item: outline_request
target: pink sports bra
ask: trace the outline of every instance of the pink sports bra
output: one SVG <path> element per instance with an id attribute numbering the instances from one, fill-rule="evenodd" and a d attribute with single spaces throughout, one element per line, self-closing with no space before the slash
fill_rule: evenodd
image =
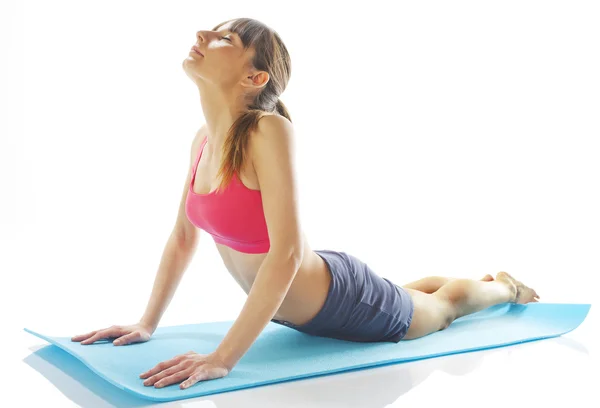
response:
<path id="1" fill-rule="evenodd" d="M 192 178 L 190 183 L 185 205 L 186 214 L 190 222 L 197 227 L 209 233 L 215 242 L 245 253 L 264 253 L 269 251 L 270 243 L 263 208 L 260 190 L 251 190 L 243 184 L 235 171 L 231 181 L 227 187 L 218 194 L 214 191 L 206 194 L 198 194 L 193 191 L 193 187 L 198 164 L 208 138 L 205 138 L 193 167 Z"/>

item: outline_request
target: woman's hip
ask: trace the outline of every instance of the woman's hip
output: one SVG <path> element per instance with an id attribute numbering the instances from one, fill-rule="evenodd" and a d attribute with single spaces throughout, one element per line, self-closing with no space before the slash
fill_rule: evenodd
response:
<path id="1" fill-rule="evenodd" d="M 361 342 L 388 341 L 397 342 L 405 335 L 412 318 L 413 310 L 412 300 L 407 292 L 387 279 L 378 275 L 367 265 L 356 257 L 341 251 L 325 250 L 314 250 L 324 260 L 332 277 L 326 300 L 322 308 L 312 320 L 302 325 L 295 325 L 289 322 L 274 321 L 303 332 L 314 335 Z"/>

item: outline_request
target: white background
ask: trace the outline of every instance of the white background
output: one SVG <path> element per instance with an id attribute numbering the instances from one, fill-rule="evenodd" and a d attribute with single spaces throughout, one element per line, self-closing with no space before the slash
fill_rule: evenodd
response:
<path id="1" fill-rule="evenodd" d="M 483 1 L 245 2 L 229 0 L 225 2 L 193 1 L 24 1 L 2 2 L 0 80 L 0 164 L 2 191 L 0 205 L 3 335 L 2 377 L 26 406 L 112 406 L 116 401 L 102 399 L 59 371 L 22 361 L 45 342 L 23 331 L 24 327 L 53 336 L 69 336 L 113 325 L 135 323 L 144 312 L 163 250 L 174 223 L 189 162 L 190 145 L 197 129 L 205 122 L 197 89 L 180 66 L 196 40 L 195 32 L 235 17 L 254 17 L 279 32 L 292 57 L 292 77 L 281 99 L 290 111 L 295 129 L 301 224 L 313 249 L 343 250 L 367 262 L 375 272 L 401 285 L 434 274 L 477 279 L 504 270 L 538 290 L 542 302 L 591 303 L 597 300 L 600 265 L 600 119 L 600 6 L 594 1 Z M 465 406 L 506 406 L 569 402 L 592 407 L 598 399 L 591 377 L 597 375 L 597 312 L 593 306 L 584 324 L 561 338 L 482 352 L 446 357 L 176 402 L 173 406 L 261 406 L 394 407 L 441 404 L 459 398 Z M 224 267 L 210 236 L 202 232 L 198 250 L 159 326 L 235 319 L 247 298 Z"/>

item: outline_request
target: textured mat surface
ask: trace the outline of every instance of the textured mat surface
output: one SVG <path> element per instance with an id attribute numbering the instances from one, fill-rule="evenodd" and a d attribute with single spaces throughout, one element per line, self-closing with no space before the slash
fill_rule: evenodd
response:
<path id="1" fill-rule="evenodd" d="M 80 360 L 98 376 L 98 381 L 106 381 L 141 398 L 156 401 L 168 401 L 201 396 L 304 378 L 446 355 L 485 349 L 559 336 L 573 330 L 583 322 L 591 306 L 587 304 L 532 303 L 525 305 L 507 304 L 492 307 L 456 320 L 446 329 L 415 340 L 404 340 L 397 343 L 361 343 L 311 336 L 271 322 L 230 373 L 221 379 L 198 382 L 187 389 L 181 390 L 178 383 L 160 389 L 144 386 L 139 374 L 168 359 L 191 350 L 200 353 L 209 353 L 215 350 L 233 323 L 232 321 L 158 327 L 149 342 L 116 347 L 108 339 L 87 346 L 70 340 L 71 336 L 59 337 L 41 334 L 26 328 L 24 330 L 61 348 Z"/>

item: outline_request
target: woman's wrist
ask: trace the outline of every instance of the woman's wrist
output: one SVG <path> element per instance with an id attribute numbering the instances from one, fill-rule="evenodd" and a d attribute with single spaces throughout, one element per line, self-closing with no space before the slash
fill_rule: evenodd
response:
<path id="1" fill-rule="evenodd" d="M 152 333 L 156 330 L 157 326 L 156 324 L 152 324 L 147 322 L 143 319 L 142 319 L 137 323 L 140 325 L 145 328 L 150 332 Z"/>

